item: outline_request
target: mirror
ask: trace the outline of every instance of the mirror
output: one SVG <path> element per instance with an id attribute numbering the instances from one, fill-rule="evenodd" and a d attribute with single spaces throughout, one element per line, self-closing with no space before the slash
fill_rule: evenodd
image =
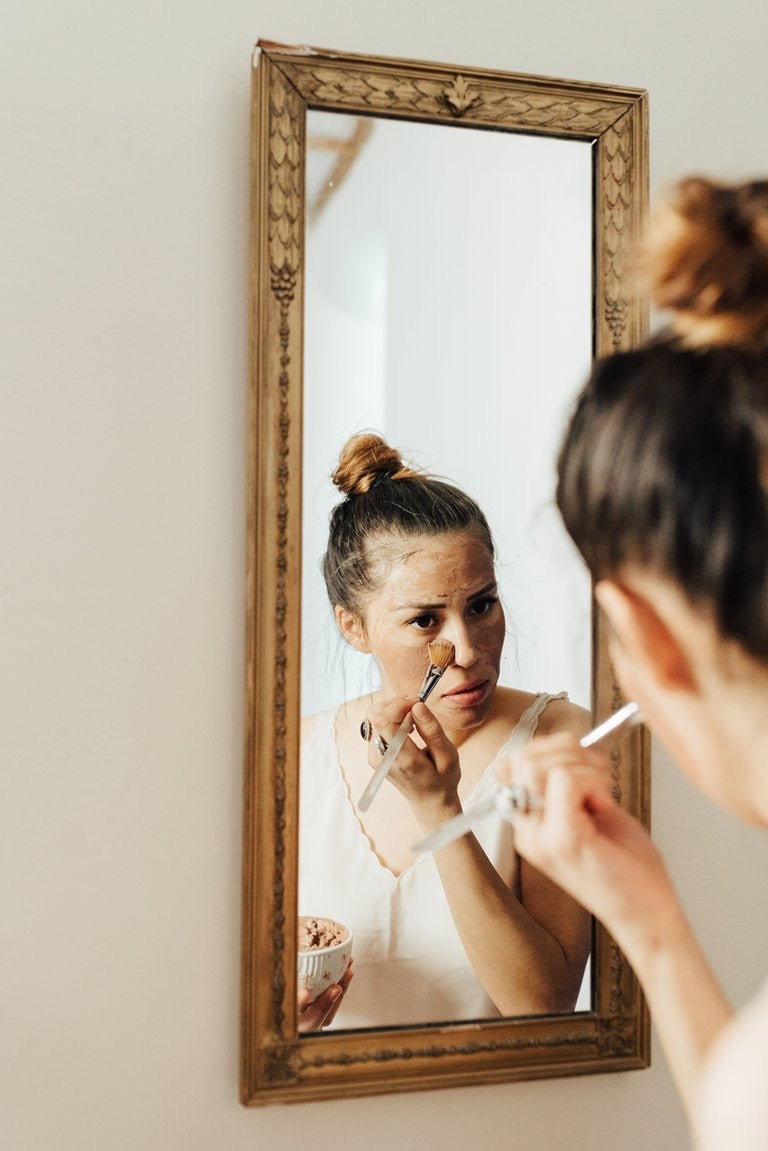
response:
<path id="1" fill-rule="evenodd" d="M 369 772 L 367 752 L 356 738 L 343 754 L 346 703 L 380 688 L 376 662 L 340 639 L 320 569 L 332 507 L 341 501 L 330 479 L 343 442 L 351 432 L 374 428 L 437 475 L 447 476 L 476 497 L 489 519 L 497 550 L 496 574 L 508 629 L 498 685 L 519 690 L 567 691 L 572 702 L 591 707 L 591 591 L 586 569 L 569 546 L 552 502 L 553 467 L 565 415 L 592 356 L 591 148 L 588 142 L 510 133 L 455 131 L 455 127 L 311 110 L 307 112 L 304 342 L 301 710 L 328 733 L 304 761 L 308 736 L 302 740 L 299 851 L 299 912 L 330 914 L 354 927 L 355 976 L 332 1026 L 346 1028 L 498 1017 L 498 1011 L 467 964 L 437 877 L 415 855 L 398 858 L 396 887 L 380 834 L 382 815 L 366 816 L 356 805 Z M 402 935 L 391 902 L 394 890 L 425 911 Z M 412 821 L 406 802 L 390 793 L 376 803 L 394 803 L 388 827 L 403 829 Z M 512 853 L 509 831 L 501 839 L 485 831 L 487 846 L 500 869 Z M 591 1007 L 589 969 L 575 1007 Z M 332 814 L 317 827 L 317 815 L 329 796 L 336 797 Z M 483 788 L 482 777 L 466 787 L 466 804 Z M 333 756 L 326 755 L 332 730 L 337 735 Z M 557 340 L 547 330 L 557 316 Z M 523 1002 L 519 1011 L 543 1010 Z"/>
<path id="2" fill-rule="evenodd" d="M 551 508 L 554 455 L 566 412 L 593 355 L 631 345 L 645 334 L 645 311 L 624 284 L 624 255 L 646 209 L 647 117 L 644 92 L 441 65 L 346 55 L 259 42 L 253 63 L 253 351 L 248 544 L 249 550 L 243 915 L 242 1100 L 254 1104 L 647 1066 L 649 1022 L 632 972 L 607 934 L 595 924 L 590 980 L 574 1014 L 297 1035 L 295 928 L 297 905 L 299 718 L 370 688 L 369 669 L 342 660 L 318 567 L 335 493 L 326 479 L 351 432 L 374 427 L 429 471 L 444 475 L 473 494 L 492 521 L 510 632 L 503 683 L 568 693 L 601 718 L 620 703 L 586 581 Z M 612 749 L 616 791 L 625 807 L 648 819 L 647 737 L 637 729 Z M 467 453 L 467 437 L 479 407 L 495 413 Z"/>

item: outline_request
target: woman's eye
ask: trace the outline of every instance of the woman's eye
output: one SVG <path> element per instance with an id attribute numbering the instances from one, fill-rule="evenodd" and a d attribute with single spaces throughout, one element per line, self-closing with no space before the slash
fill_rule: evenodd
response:
<path id="1" fill-rule="evenodd" d="M 476 615 L 483 615 L 490 611 L 495 604 L 498 603 L 498 596 L 488 596 L 476 601 L 470 606 L 470 613 Z"/>
<path id="2" fill-rule="evenodd" d="M 417 629 L 425 630 L 436 625 L 436 617 L 430 613 L 424 613 L 410 620 L 409 624 Z"/>

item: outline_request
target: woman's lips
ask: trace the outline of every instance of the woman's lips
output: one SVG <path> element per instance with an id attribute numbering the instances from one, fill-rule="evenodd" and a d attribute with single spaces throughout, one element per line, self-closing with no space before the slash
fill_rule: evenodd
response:
<path id="1" fill-rule="evenodd" d="M 452 704 L 464 707 L 472 707 L 483 701 L 488 691 L 489 681 L 480 682 L 458 687 L 442 694 L 442 699 Z"/>

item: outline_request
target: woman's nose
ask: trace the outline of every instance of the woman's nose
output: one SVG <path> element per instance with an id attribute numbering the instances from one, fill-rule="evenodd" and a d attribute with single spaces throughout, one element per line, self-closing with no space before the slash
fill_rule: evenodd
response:
<path id="1" fill-rule="evenodd" d="M 449 639 L 455 646 L 454 664 L 463 667 L 470 667 L 477 660 L 477 652 L 470 629 L 462 623 L 454 625 L 447 629 L 444 638 Z"/>

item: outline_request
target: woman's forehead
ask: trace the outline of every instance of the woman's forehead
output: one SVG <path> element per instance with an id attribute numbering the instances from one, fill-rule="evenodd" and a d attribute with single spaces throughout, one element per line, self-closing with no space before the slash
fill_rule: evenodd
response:
<path id="1" fill-rule="evenodd" d="M 467 586 L 494 579 L 494 563 L 486 545 L 474 533 L 461 531 L 434 535 L 390 536 L 372 544 L 370 554 L 371 562 L 378 570 L 378 582 L 381 589 L 395 582 L 402 587 L 426 584 L 433 585 L 433 594 L 449 594 Z"/>

